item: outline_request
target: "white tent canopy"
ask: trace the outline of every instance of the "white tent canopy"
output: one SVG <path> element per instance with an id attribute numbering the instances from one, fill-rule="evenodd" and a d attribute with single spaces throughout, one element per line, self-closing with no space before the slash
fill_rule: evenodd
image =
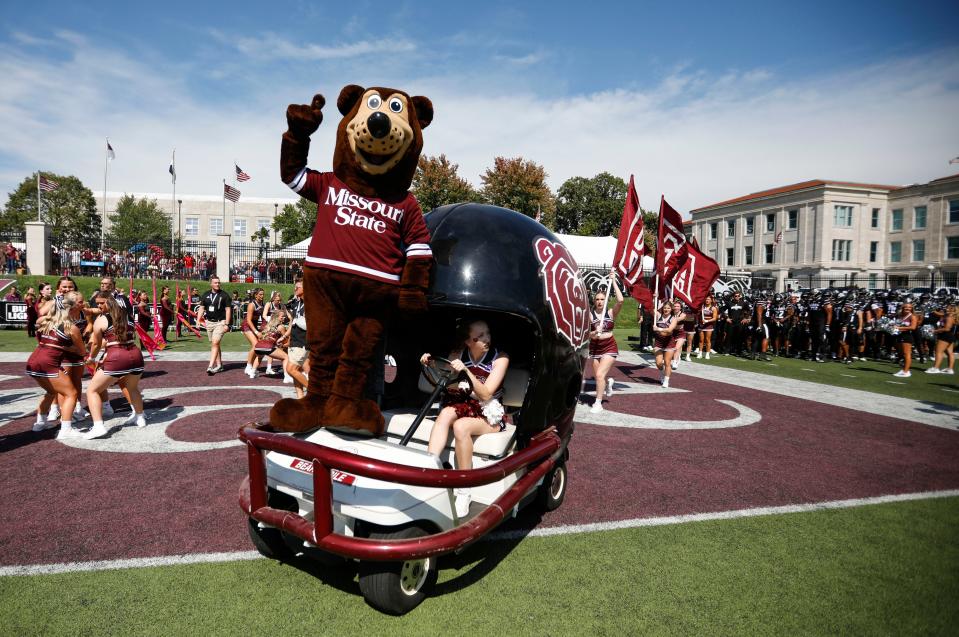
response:
<path id="1" fill-rule="evenodd" d="M 617 239 L 611 236 L 598 237 L 558 234 L 556 236 L 561 240 L 570 252 L 578 265 L 583 266 L 600 266 L 611 267 L 613 260 Z M 312 238 L 308 237 L 302 241 L 282 249 L 270 251 L 269 259 L 303 259 Z M 653 258 L 646 256 L 644 260 L 643 267 L 644 271 L 651 271 L 653 267 Z"/>

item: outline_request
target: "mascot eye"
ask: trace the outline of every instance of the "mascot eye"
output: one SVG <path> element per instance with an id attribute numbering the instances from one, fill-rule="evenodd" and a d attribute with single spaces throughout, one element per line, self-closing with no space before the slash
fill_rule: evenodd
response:
<path id="1" fill-rule="evenodd" d="M 367 106 L 372 110 L 378 110 L 382 103 L 382 98 L 377 94 L 373 94 L 368 97 Z"/>
<path id="2" fill-rule="evenodd" d="M 403 111 L 403 102 L 399 98 L 395 98 L 390 99 L 389 103 L 389 107 L 391 111 L 395 113 L 399 113 Z"/>

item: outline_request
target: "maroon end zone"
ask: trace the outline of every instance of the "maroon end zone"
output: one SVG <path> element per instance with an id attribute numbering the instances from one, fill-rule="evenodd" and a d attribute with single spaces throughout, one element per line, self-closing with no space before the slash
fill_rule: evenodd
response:
<path id="1" fill-rule="evenodd" d="M 959 488 L 959 434 L 911 422 L 695 378 L 677 372 L 671 384 L 689 393 L 615 394 L 606 410 L 655 418 L 700 421 L 734 419 L 738 410 L 716 400 L 731 400 L 760 413 L 761 421 L 744 427 L 704 430 L 661 430 L 621 428 L 578 423 L 570 448 L 570 487 L 564 506 L 540 520 L 540 526 L 613 521 L 641 517 L 688 514 Z M 243 447 L 172 453 L 121 453 L 72 448 L 54 440 L 54 431 L 31 433 L 32 416 L 11 420 L 9 407 L 37 387 L 22 374 L 23 364 L 0 364 L 0 374 L 17 377 L 1 381 L 0 449 L 4 470 L 0 478 L 5 524 L 0 527 L 0 565 L 36 564 L 229 551 L 250 550 L 243 515 L 237 504 L 237 488 L 247 471 Z M 244 377 L 241 363 L 231 363 L 225 373 L 207 377 L 202 363 L 151 362 L 143 386 L 148 392 L 147 411 L 210 405 L 210 410 L 183 416 L 166 425 L 166 435 L 175 440 L 195 442 L 232 441 L 242 422 L 266 416 L 267 408 L 250 406 L 274 401 L 280 381 Z M 619 364 L 614 372 L 615 380 L 656 385 L 657 371 Z M 149 399 L 149 389 L 182 388 L 161 399 Z M 241 409 L 218 408 L 232 403 Z"/>

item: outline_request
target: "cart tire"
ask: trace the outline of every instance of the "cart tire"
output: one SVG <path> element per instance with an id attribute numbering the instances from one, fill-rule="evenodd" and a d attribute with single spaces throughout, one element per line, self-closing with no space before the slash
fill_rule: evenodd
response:
<path id="1" fill-rule="evenodd" d="M 568 480 L 568 474 L 564 459 L 560 459 L 554 466 L 545 476 L 543 482 L 539 488 L 539 492 L 537 496 L 539 507 L 545 511 L 552 511 L 560 507 L 564 501 L 567 490 Z"/>
<path id="2" fill-rule="evenodd" d="M 365 561 L 359 563 L 359 586 L 367 603 L 374 608 L 382 612 L 393 615 L 402 615 L 408 613 L 421 603 L 437 580 L 438 571 L 436 555 L 420 560 L 414 560 L 403 562 L 387 562 Z M 427 530 L 414 523 L 401 528 L 388 530 L 380 527 L 370 532 L 369 537 L 373 539 L 407 539 L 425 536 L 429 534 Z"/>
<path id="3" fill-rule="evenodd" d="M 261 528 L 258 521 L 252 518 L 248 518 L 248 532 L 252 543 L 258 552 L 265 557 L 280 561 L 288 560 L 294 557 L 294 553 L 284 538 L 282 531 L 273 527 Z M 268 505 L 275 508 L 291 510 L 296 511 L 296 500 L 291 496 L 269 489 L 267 499 Z"/>

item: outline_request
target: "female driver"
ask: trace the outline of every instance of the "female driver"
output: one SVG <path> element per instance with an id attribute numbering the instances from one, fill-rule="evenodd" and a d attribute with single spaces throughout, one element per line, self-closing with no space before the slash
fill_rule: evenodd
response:
<path id="1" fill-rule="evenodd" d="M 653 326 L 654 342 L 654 353 L 657 367 L 660 371 L 660 380 L 663 387 L 668 387 L 671 373 L 671 364 L 675 351 L 674 332 L 678 325 L 678 317 L 674 315 L 673 304 L 667 300 L 661 306 L 660 312 Z"/>
<path id="2" fill-rule="evenodd" d="M 710 293 L 706 298 L 699 314 L 700 346 L 697 354 L 697 358 L 701 358 L 705 355 L 706 360 L 710 360 L 710 354 L 712 350 L 712 337 L 715 326 L 718 319 L 718 310 L 713 296 Z"/>
<path id="3" fill-rule="evenodd" d="M 611 396 L 613 383 L 610 379 L 607 385 L 607 377 L 608 373 L 619 354 L 617 343 L 613 335 L 613 329 L 615 320 L 622 308 L 624 299 L 616 281 L 615 275 L 612 275 L 613 289 L 616 296 L 616 302 L 611 309 L 607 307 L 605 314 L 602 314 L 607 296 L 606 292 L 601 291 L 596 293 L 591 311 L 591 318 L 589 354 L 592 361 L 593 373 L 596 385 L 596 398 L 591 408 L 591 413 L 600 413 L 603 409 L 602 405 L 603 395 Z"/>
<path id="4" fill-rule="evenodd" d="M 86 440 L 106 436 L 109 431 L 104 424 L 102 392 L 117 382 L 130 402 L 133 412 L 124 424 L 136 424 L 138 428 L 146 426 L 142 397 L 138 385 L 143 369 L 143 357 L 134 340 L 135 328 L 127 313 L 119 306 L 110 292 L 101 291 L 94 297 L 101 314 L 94 322 L 88 364 L 93 364 L 93 359 L 102 347 L 106 348 L 106 357 L 87 387 L 87 401 L 93 420 L 93 426 L 85 436 Z"/>
<path id="5" fill-rule="evenodd" d="M 250 349 L 247 356 L 247 362 L 244 373 L 251 378 L 257 378 L 258 355 L 255 349 L 256 344 L 262 337 L 261 330 L 263 326 L 264 292 L 263 288 L 256 288 L 253 292 L 253 298 L 247 305 L 241 331 L 250 344 Z"/>
<path id="6" fill-rule="evenodd" d="M 54 426 L 53 419 L 48 419 L 47 414 L 59 398 L 62 402 L 62 411 L 61 428 L 56 438 L 61 439 L 78 436 L 79 432 L 73 429 L 71 416 L 79 395 L 68 373 L 60 367 L 67 351 L 84 356 L 86 351 L 80 330 L 75 326 L 79 293 L 69 290 L 63 297 L 47 305 L 46 310 L 37 323 L 37 337 L 39 344 L 27 361 L 26 371 L 46 392 L 39 404 L 33 431 L 40 431 Z"/>
<path id="7" fill-rule="evenodd" d="M 906 378 L 911 376 L 910 366 L 911 367 L 912 350 L 914 343 L 914 335 L 919 323 L 919 317 L 913 313 L 914 304 L 910 301 L 902 304 L 895 322 L 899 332 L 898 341 L 898 346 L 902 365 L 902 369 L 893 375 L 899 377 Z"/>
<path id="8" fill-rule="evenodd" d="M 450 428 L 452 428 L 455 441 L 455 456 L 457 469 L 466 470 L 472 469 L 473 437 L 505 430 L 507 419 L 499 399 L 503 392 L 502 386 L 509 364 L 509 355 L 491 346 L 491 337 L 488 325 L 483 320 L 475 320 L 458 327 L 458 340 L 462 345 L 462 349 L 449 353 L 453 370 L 467 376 L 472 384 L 472 393 L 465 381 L 458 387 L 448 389 L 442 401 L 442 406 L 431 431 L 428 447 L 428 453 L 438 456 L 446 446 Z M 468 515 L 471 499 L 470 489 L 456 489 L 456 511 L 458 518 Z M 424 353 L 419 361 L 424 365 L 428 364 L 431 355 Z"/>

